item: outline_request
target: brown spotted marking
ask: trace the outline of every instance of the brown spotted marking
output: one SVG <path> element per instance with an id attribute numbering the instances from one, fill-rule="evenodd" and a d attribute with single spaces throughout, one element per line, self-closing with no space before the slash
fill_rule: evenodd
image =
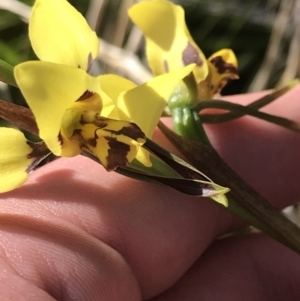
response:
<path id="1" fill-rule="evenodd" d="M 82 101 L 91 97 L 95 94 L 94 92 L 87 90 L 76 100 L 78 101 Z"/>
<path id="2" fill-rule="evenodd" d="M 92 66 L 93 58 L 91 53 L 89 53 L 87 63 L 87 68 L 86 72 L 89 73 L 89 71 L 90 71 Z"/>
<path id="3" fill-rule="evenodd" d="M 32 150 L 32 152 L 26 156 L 28 157 L 26 158 L 30 159 L 39 157 L 47 155 L 49 152 L 50 154 L 50 150 L 49 150 L 44 142 L 39 142 L 35 143 L 30 141 L 27 141 L 27 143 L 30 147 Z"/>
<path id="4" fill-rule="evenodd" d="M 166 59 L 163 61 L 163 63 L 164 69 L 166 73 L 169 73 L 169 65 Z"/>
<path id="5" fill-rule="evenodd" d="M 81 132 L 83 131 L 80 129 L 74 129 L 72 136 L 73 137 L 80 137 L 78 136 L 82 137 Z"/>
<path id="6" fill-rule="evenodd" d="M 101 129 L 106 127 L 108 124 L 108 122 L 106 121 L 110 120 L 110 119 L 103 117 L 100 116 L 99 113 L 96 113 L 93 120 L 87 119 L 86 119 L 84 115 L 81 115 L 80 124 L 82 125 L 89 124 L 93 124 L 97 126 L 97 128 Z"/>
<path id="7" fill-rule="evenodd" d="M 51 151 L 49 150 L 44 142 L 40 142 L 36 143 L 29 141 L 27 141 L 27 143 L 30 147 L 32 150 L 33 151 L 29 154 L 27 156 L 28 159 L 34 159 L 34 161 L 27 167 L 26 171 L 28 174 L 34 170 L 41 165 L 41 162 L 50 155 L 51 155 Z"/>
<path id="8" fill-rule="evenodd" d="M 93 147 L 96 147 L 97 145 L 97 138 L 93 137 L 95 138 L 91 138 L 87 140 L 87 143 Z"/>
<path id="9" fill-rule="evenodd" d="M 133 123 L 132 127 L 124 127 L 121 129 L 117 131 L 109 129 L 105 129 L 105 131 L 114 135 L 123 135 L 128 137 L 136 141 L 138 141 L 138 139 L 146 139 L 146 137 L 142 131 L 136 126 Z M 131 130 L 134 129 L 133 131 Z"/>
<path id="10" fill-rule="evenodd" d="M 97 114 L 95 114 L 95 119 L 92 121 L 86 121 L 83 115 L 81 116 L 80 125 L 84 125 L 88 123 L 90 124 L 94 124 L 98 129 L 103 129 L 104 127 L 106 131 L 112 134 L 119 135 L 124 135 L 129 137 L 134 140 L 140 139 L 146 139 L 145 135 L 142 131 L 136 124 L 129 122 L 128 121 L 128 126 L 124 126 L 124 127 L 117 131 L 105 128 L 109 125 L 109 120 L 118 121 L 100 116 L 97 112 Z"/>
<path id="11" fill-rule="evenodd" d="M 188 41 L 187 45 L 182 54 L 182 61 L 185 66 L 195 63 L 199 67 L 203 65 L 203 62 L 199 56 L 198 50 L 189 42 Z"/>
<path id="12" fill-rule="evenodd" d="M 223 56 L 217 56 L 211 59 L 210 58 L 210 62 L 216 67 L 219 74 L 229 73 L 232 74 L 233 77 L 235 77 L 238 75 L 237 70 L 237 69 L 233 64 L 225 62 L 222 57 Z"/>
<path id="13" fill-rule="evenodd" d="M 229 77 L 222 79 L 218 84 L 218 85 L 214 90 L 214 94 L 217 94 L 221 92 L 224 87 L 227 83 L 230 78 L 231 77 Z"/>
<path id="14" fill-rule="evenodd" d="M 114 131 L 114 134 L 118 135 L 122 135 L 122 134 L 126 136 L 131 138 L 132 139 L 137 141 L 139 139 L 146 139 L 146 137 L 145 135 L 137 125 L 133 123 L 130 123 L 129 126 L 125 126 L 121 129 L 118 131 Z"/>
<path id="15" fill-rule="evenodd" d="M 106 129 L 105 130 L 116 135 L 122 135 L 122 134 L 131 138 L 135 140 L 140 139 L 138 138 L 146 139 L 145 135 L 138 126 L 134 123 L 128 122 L 128 126 L 124 126 L 124 127 L 117 131 Z M 112 119 L 101 117 L 98 113 L 93 123 L 94 124 L 99 128 L 103 128 L 109 125 L 109 121 L 114 119 Z"/>
<path id="16" fill-rule="evenodd" d="M 109 170 L 113 170 L 120 166 L 126 166 L 128 163 L 127 155 L 130 151 L 130 146 L 121 142 L 117 141 L 117 139 L 112 137 L 104 137 L 108 142 L 109 147 L 108 154 L 106 158 L 107 160 L 107 164 L 106 169 Z"/>
<path id="17" fill-rule="evenodd" d="M 74 130 L 71 137 L 69 139 L 73 141 L 71 142 L 75 142 L 79 144 L 80 148 L 83 148 L 85 146 L 86 142 L 83 137 L 82 134 L 82 130 L 80 129 L 74 129 Z"/>
<path id="18" fill-rule="evenodd" d="M 104 129 L 107 133 L 108 136 L 101 135 L 108 143 L 109 148 L 107 158 L 106 156 L 107 163 L 106 170 L 113 170 L 120 166 L 127 166 L 128 162 L 127 156 L 133 146 L 131 146 L 125 143 L 118 141 L 116 137 L 112 137 L 109 135 L 123 135 L 137 141 L 139 139 L 146 139 L 146 137 L 139 127 L 133 123 L 127 122 L 128 126 L 124 126 L 119 130 L 112 130 L 108 128 L 110 120 L 115 121 L 115 120 L 103 117 L 96 113 L 93 120 L 86 120 L 84 115 L 81 116 L 80 124 L 84 125 L 88 123 L 96 126 L 93 138 L 87 140 L 86 145 L 82 147 L 88 149 L 88 145 L 95 147 L 97 146 L 98 140 L 97 130 Z"/>
<path id="19" fill-rule="evenodd" d="M 87 63 L 87 67 L 86 71 L 88 74 L 92 66 L 93 58 L 91 53 L 89 53 L 88 56 Z M 81 69 L 81 65 L 76 66 L 80 69 Z"/>
<path id="20" fill-rule="evenodd" d="M 110 119 L 105 117 L 103 117 L 98 113 L 96 114 L 95 115 L 95 119 L 92 123 L 96 125 L 97 127 L 101 129 L 106 127 L 108 124 Z"/>
<path id="21" fill-rule="evenodd" d="M 94 138 L 89 138 L 91 139 L 86 140 L 87 143 L 93 147 L 96 147 L 97 145 L 97 139 L 99 138 L 97 134 L 97 129 L 95 129 L 94 132 Z"/>
<path id="22" fill-rule="evenodd" d="M 58 140 L 61 146 L 63 145 L 63 139 L 61 133 L 59 133 L 58 136 Z"/>

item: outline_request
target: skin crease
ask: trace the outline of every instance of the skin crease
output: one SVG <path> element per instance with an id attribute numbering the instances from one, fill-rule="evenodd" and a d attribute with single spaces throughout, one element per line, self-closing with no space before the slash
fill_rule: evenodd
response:
<path id="1" fill-rule="evenodd" d="M 297 281 L 300 275 L 300 261 L 298 255 L 263 235 L 254 235 L 221 240 L 214 242 L 217 237 L 237 227 L 242 222 L 207 200 L 185 196 L 171 189 L 126 178 L 115 173 L 107 173 L 103 168 L 86 158 L 79 156 L 71 159 L 65 158 L 57 160 L 32 173 L 28 182 L 17 190 L 0 195 L 0 281 L 1 301 L 12 300 L 82 300 L 86 301 L 95 300 L 150 300 L 154 301 L 197 300 L 299 300 L 300 289 Z M 251 117 L 245 117 L 229 123 L 205 126 L 210 139 L 224 160 L 273 204 L 282 208 L 299 200 L 300 194 L 299 176 L 300 170 L 299 150 L 300 146 L 300 135 Z M 264 111 L 300 121 L 299 85 L 276 102 L 267 106 Z M 231 97 L 230 100 L 245 104 L 256 99 L 262 93 Z M 158 130 L 153 138 L 171 151 L 175 150 Z"/>

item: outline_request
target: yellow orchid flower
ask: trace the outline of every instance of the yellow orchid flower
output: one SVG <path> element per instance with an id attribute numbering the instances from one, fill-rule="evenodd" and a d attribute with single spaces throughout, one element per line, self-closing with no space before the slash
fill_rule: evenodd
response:
<path id="1" fill-rule="evenodd" d="M 145 133 L 146 137 L 151 138 L 163 111 L 167 104 L 167 102 L 180 80 L 190 73 L 193 69 L 195 65 L 191 65 L 181 70 L 159 76 L 154 78 L 147 83 L 140 86 L 135 85 L 134 83 L 117 75 L 102 75 L 98 77 L 102 90 L 115 102 L 115 109 L 108 114 L 103 116 L 136 123 L 141 129 Z M 150 160 L 148 151 L 142 148 L 139 148 L 136 158 L 148 168 L 152 165 Z"/>
<path id="2" fill-rule="evenodd" d="M 88 74 L 92 61 L 99 52 L 99 40 L 96 34 L 90 28 L 81 14 L 65 0 L 56 0 L 52 1 L 42 0 L 37 0 L 33 7 L 29 25 L 29 37 L 33 48 L 40 61 L 31 61 L 20 64 L 14 68 L 14 73 L 16 81 L 34 115 L 38 125 L 40 138 L 44 140 L 51 152 L 58 156 L 72 156 L 81 153 L 82 141 L 78 141 L 78 135 L 72 139 L 71 127 L 75 130 L 75 119 L 78 118 L 80 107 L 83 114 L 89 104 L 95 118 L 100 113 L 102 106 L 113 108 L 113 103 L 101 90 L 98 79 Z M 62 125 L 66 125 L 65 116 L 66 111 L 71 124 L 67 131 L 71 136 L 67 137 Z M 75 106 L 75 101 L 86 103 L 82 106 Z M 74 111 L 74 120 L 70 120 L 70 114 Z M 91 96 L 93 101 L 87 101 Z M 83 131 L 81 126 L 77 131 Z"/>
<path id="3" fill-rule="evenodd" d="M 145 118 L 146 113 L 157 112 L 157 116 L 162 113 L 161 104 L 162 94 L 166 92 L 165 99 L 171 93 L 177 82 L 189 72 L 189 68 L 164 78 L 154 80 L 139 88 L 133 93 L 136 99 L 129 99 L 121 104 L 114 103 L 101 89 L 99 79 L 88 74 L 93 59 L 99 51 L 99 40 L 94 32 L 89 27 L 84 18 L 66 0 L 37 0 L 33 8 L 29 26 L 29 35 L 33 48 L 38 56 L 42 61 L 24 63 L 15 67 L 15 78 L 30 107 L 34 114 L 39 127 L 39 135 L 46 143 L 48 147 L 56 156 L 73 156 L 81 152 L 83 142 L 78 137 L 74 137 L 74 130 L 80 131 L 86 135 L 83 139 L 91 139 L 91 135 L 97 129 L 89 126 L 90 135 L 87 135 L 87 126 L 83 129 L 81 124 L 77 122 L 75 127 L 74 119 L 82 117 L 83 110 L 93 114 L 94 119 L 101 113 L 103 123 L 103 117 L 132 121 L 144 130 L 144 124 L 150 118 Z M 152 87 L 157 93 L 151 100 L 152 109 L 142 114 L 143 108 L 136 102 L 146 104 L 147 100 L 143 101 L 143 95 Z M 135 150 L 129 157 L 134 158 L 138 148 L 144 141 L 141 135 L 129 143 Z M 69 128 L 67 132 L 60 126 L 68 111 Z M 114 121 L 114 129 L 106 128 L 110 134 L 113 130 L 118 132 L 122 128 L 116 128 L 118 123 Z M 102 146 L 99 150 L 107 153 L 108 149 Z M 103 158 L 104 154 L 96 153 L 97 157 Z M 100 132 L 98 129 L 95 135 L 99 136 Z M 127 127 L 132 128 L 132 124 L 128 123 Z M 101 162 L 107 168 L 107 162 Z M 122 80 L 118 77 L 117 85 Z M 80 99 L 81 105 L 76 104 Z M 66 121 L 62 123 L 66 128 Z M 123 121 L 119 125 L 125 126 Z M 158 117 L 157 119 L 151 123 L 158 122 Z M 96 124 L 95 119 L 90 121 Z M 107 125 L 111 122 L 106 120 Z M 114 138 L 118 139 L 115 133 Z M 141 110 L 132 109 L 133 107 Z M 111 81 L 111 85 L 115 84 Z"/>
<path id="4" fill-rule="evenodd" d="M 82 15 L 77 12 L 66 0 L 37 0 L 34 5 L 29 25 L 29 36 L 34 50 L 41 61 L 31 61 L 19 64 L 14 69 L 15 79 L 30 108 L 34 115 L 39 129 L 39 136 L 45 143 L 50 151 L 57 156 L 76 156 L 84 151 L 90 153 L 97 158 L 107 170 L 112 170 L 119 166 L 128 165 L 135 157 L 147 166 L 151 166 L 148 152 L 139 150 L 147 137 L 151 137 L 169 97 L 180 80 L 190 73 L 194 69 L 192 65 L 177 71 L 157 77 L 139 87 L 129 81 L 117 76 L 106 77 L 106 81 L 100 77 L 94 77 L 88 74 L 92 61 L 99 52 L 99 40 L 94 32 L 90 29 Z M 0 190 L 5 191 L 17 186 L 25 181 L 34 162 L 32 143 L 28 144 L 22 133 L 13 135 L 11 141 L 16 140 L 19 146 L 23 146 L 17 155 L 12 154 L 13 158 L 6 161 L 15 164 L 19 159 L 22 172 L 14 173 L 14 168 L 10 169 L 12 174 L 10 184 Z M 0 148 L 0 166 L 9 156 L 8 152 L 9 146 Z M 9 132 L 2 127 L 1 131 L 3 144 Z M 0 177 L 6 172 L 9 168 L 0 168 Z M 101 84 L 105 85 L 105 92 L 101 88 Z"/>
<path id="5" fill-rule="evenodd" d="M 184 10 L 181 6 L 173 4 L 172 2 L 164 0 L 147 0 L 138 3 L 128 10 L 129 15 L 132 20 L 142 31 L 146 38 L 146 52 L 149 65 L 155 76 L 175 70 L 180 67 L 193 63 L 195 64 L 193 72 L 198 88 L 198 100 L 212 98 L 214 94 L 219 93 L 228 80 L 238 78 L 237 71 L 237 60 L 231 49 L 223 49 L 217 52 L 207 59 L 206 58 L 191 36 L 185 22 Z"/>

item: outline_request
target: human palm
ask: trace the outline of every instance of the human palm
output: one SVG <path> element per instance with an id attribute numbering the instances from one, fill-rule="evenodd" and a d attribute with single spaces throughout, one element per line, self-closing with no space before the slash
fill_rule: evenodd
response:
<path id="1" fill-rule="evenodd" d="M 19 300 L 82 300 L 86 301 L 97 300 L 150 300 L 154 301 L 197 300 L 210 301 L 225 300 L 299 300 L 300 291 L 298 281 L 300 274 L 300 259 L 297 254 L 262 234 L 248 235 L 216 240 L 219 236 L 244 225 L 242 221 L 207 200 L 183 195 L 169 188 L 126 178 L 115 173 L 109 173 L 89 159 L 80 156 L 70 159 L 59 159 L 34 172 L 27 184 L 16 190 L 0 196 L 0 284 L 1 300 Z M 300 135 L 256 119 L 249 117 L 223 124 L 207 126 L 207 132 L 213 144 L 223 158 L 247 181 L 274 205 L 280 208 L 296 203 L 300 196 Z M 265 108 L 267 112 L 300 121 L 299 86 L 274 103 Z M 155 140 L 172 151 L 177 152 L 159 131 L 155 133 Z M 231 99 L 240 103 L 247 103 L 257 98 L 256 94 Z"/>

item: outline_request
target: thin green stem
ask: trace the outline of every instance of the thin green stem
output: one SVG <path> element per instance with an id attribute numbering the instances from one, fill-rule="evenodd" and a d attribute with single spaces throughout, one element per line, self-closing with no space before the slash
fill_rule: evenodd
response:
<path id="1" fill-rule="evenodd" d="M 9 85 L 11 85 L 17 87 L 19 87 L 18 86 L 15 80 L 13 72 L 13 66 L 12 66 L 6 62 L 0 59 L 0 81 L 1 81 Z"/>
<path id="2" fill-rule="evenodd" d="M 299 81 L 300 80 L 296 79 L 292 81 L 289 84 L 284 87 L 266 95 L 253 102 L 246 106 L 247 107 L 258 110 L 263 107 L 273 102 L 296 86 L 299 82 Z M 246 115 L 246 114 L 238 112 L 227 112 L 229 113 L 215 114 L 201 114 L 201 119 L 203 123 L 219 123 L 229 121 Z"/>
<path id="3" fill-rule="evenodd" d="M 300 132 L 300 124 L 286 118 L 276 116 L 266 113 L 257 110 L 253 108 L 248 106 L 244 106 L 230 102 L 222 100 L 206 100 L 208 101 L 203 101 L 197 104 L 194 108 L 197 112 L 201 111 L 201 110 L 209 108 L 213 108 L 229 110 L 238 114 L 243 115 L 248 115 L 267 121 L 278 125 L 285 128 L 292 130 L 296 132 Z"/>

